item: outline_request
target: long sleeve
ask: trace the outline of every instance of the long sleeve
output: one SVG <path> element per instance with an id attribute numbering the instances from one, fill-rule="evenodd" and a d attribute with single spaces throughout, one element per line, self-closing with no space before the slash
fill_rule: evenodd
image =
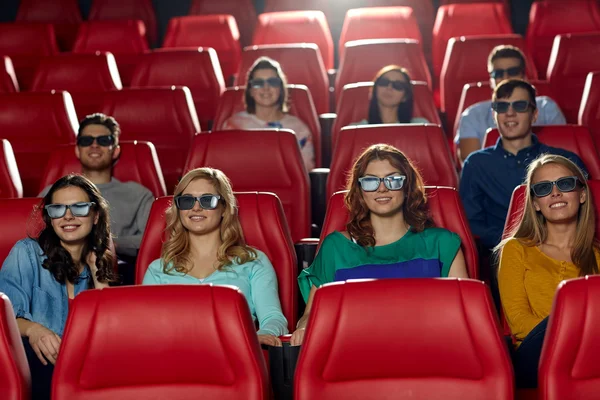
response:
<path id="1" fill-rule="evenodd" d="M 278 284 L 276 275 L 272 264 L 264 254 L 259 253 L 259 257 L 256 261 L 254 266 L 250 274 L 251 298 L 259 325 L 258 334 L 268 334 L 278 336 L 288 333 L 287 321 L 282 311 L 278 293 Z"/>
<path id="2" fill-rule="evenodd" d="M 33 282 L 34 278 L 33 273 L 34 266 L 31 264 L 29 251 L 25 243 L 19 241 L 11 250 L 4 262 L 0 271 L 0 291 L 8 296 L 12 304 L 15 315 L 18 318 L 33 320 L 31 308 L 33 293 Z"/>
<path id="3" fill-rule="evenodd" d="M 504 311 L 506 317 L 512 334 L 521 342 L 533 328 L 541 322 L 543 318 L 538 317 L 533 313 L 525 286 L 525 274 L 526 270 L 523 245 L 516 239 L 506 243 L 501 253 L 498 277 L 500 296 Z"/>
<path id="4" fill-rule="evenodd" d="M 132 256 L 136 256 L 141 244 L 142 237 L 147 223 L 151 208 L 155 198 L 153 194 L 148 190 L 144 188 L 144 192 L 141 197 L 138 208 L 135 211 L 135 217 L 134 224 L 136 229 L 136 233 L 131 235 L 120 235 L 115 238 L 115 242 L 119 253 Z"/>

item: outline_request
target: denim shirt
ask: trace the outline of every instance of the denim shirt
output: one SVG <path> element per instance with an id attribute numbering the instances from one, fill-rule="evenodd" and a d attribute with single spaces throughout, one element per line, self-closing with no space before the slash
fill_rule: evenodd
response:
<path id="1" fill-rule="evenodd" d="M 42 267 L 43 261 L 47 258 L 36 240 L 25 238 L 16 243 L 5 260 L 0 271 L 0 291 L 7 295 L 11 302 L 16 318 L 23 318 L 42 325 L 59 335 L 62 336 L 69 310 L 67 289 L 65 284 L 58 283 L 50 271 Z M 74 295 L 94 286 L 89 268 L 87 266 L 79 276 L 79 282 L 74 285 Z"/>

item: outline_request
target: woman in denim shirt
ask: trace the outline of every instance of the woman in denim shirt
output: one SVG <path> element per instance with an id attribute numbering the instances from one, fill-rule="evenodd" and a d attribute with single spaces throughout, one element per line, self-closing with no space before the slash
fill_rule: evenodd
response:
<path id="1" fill-rule="evenodd" d="M 113 268 L 113 256 L 110 250 L 111 239 L 108 206 L 97 189 L 87 178 L 77 175 L 68 175 L 58 180 L 43 199 L 40 206 L 45 226 L 37 238 L 25 238 L 15 244 L 0 270 L 0 291 L 6 294 L 12 303 L 29 362 L 33 387 L 31 399 L 49 399 L 53 367 L 58 355 L 71 300 L 80 292 L 87 289 L 107 287 L 109 282 L 115 280 Z"/>

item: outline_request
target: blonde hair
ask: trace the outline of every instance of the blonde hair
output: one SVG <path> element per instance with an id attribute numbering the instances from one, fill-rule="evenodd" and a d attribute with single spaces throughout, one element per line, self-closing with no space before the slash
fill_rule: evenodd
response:
<path id="1" fill-rule="evenodd" d="M 237 203 L 229 180 L 223 172 L 217 169 L 204 167 L 189 171 L 181 180 L 175 189 L 175 195 L 181 195 L 185 189 L 190 183 L 199 179 L 204 179 L 210 182 L 215 188 L 217 194 L 221 196 L 221 202 L 224 206 L 224 211 L 220 226 L 220 234 L 222 243 L 217 252 L 217 258 L 219 262 L 218 271 L 234 263 L 242 264 L 257 259 L 257 252 L 246 244 L 237 212 Z M 188 273 L 193 261 L 190 256 L 190 241 L 188 231 L 182 224 L 178 209 L 173 201 L 166 211 L 167 226 L 165 230 L 168 234 L 168 239 L 163 243 L 162 248 L 163 272 L 168 273 L 174 270 L 180 273 Z"/>
<path id="2" fill-rule="evenodd" d="M 493 251 L 500 252 L 505 244 L 512 239 L 517 239 L 527 246 L 537 246 L 543 244 L 547 239 L 548 232 L 544 215 L 535 209 L 531 187 L 535 173 L 543 166 L 549 164 L 558 164 L 568 169 L 573 175 L 577 177 L 582 186 L 582 190 L 586 192 L 586 201 L 580 206 L 577 221 L 577 226 L 574 244 L 571 254 L 572 261 L 580 270 L 580 276 L 598 274 L 598 267 L 595 256 L 594 249 L 598 249 L 598 243 L 595 237 L 595 213 L 591 194 L 584 174 L 576 164 L 563 156 L 546 154 L 539 157 L 529 165 L 526 181 L 525 205 L 522 219 L 519 224 L 511 228 L 509 236 L 500 243 Z"/>

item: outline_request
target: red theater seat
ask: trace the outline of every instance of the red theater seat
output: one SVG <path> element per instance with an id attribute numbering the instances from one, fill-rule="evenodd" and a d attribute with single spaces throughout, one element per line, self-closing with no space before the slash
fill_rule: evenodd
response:
<path id="1" fill-rule="evenodd" d="M 540 78 L 545 78 L 551 55 L 551 51 L 555 42 L 555 36 L 561 34 L 600 31 L 600 11 L 595 1 L 581 0 L 571 0 L 567 2 L 561 1 L 535 1 L 531 6 L 526 37 L 527 43 L 539 72 Z M 585 54 L 584 60 L 589 61 L 593 60 L 593 56 Z M 590 42 L 590 47 L 598 46 Z M 586 72 L 592 71 L 589 68 Z"/>
<path id="2" fill-rule="evenodd" d="M 461 114 L 472 105 L 485 101 L 491 101 L 493 92 L 490 86 L 489 80 L 484 82 L 468 83 L 463 87 L 454 125 L 454 136 L 457 132 Z M 552 86 L 546 81 L 539 81 L 529 80 L 530 83 L 535 86 L 537 96 L 547 96 L 553 99 L 556 98 L 552 89 Z"/>
<path id="3" fill-rule="evenodd" d="M 49 157 L 49 152 L 58 145 L 74 143 L 78 124 L 73 103 L 69 94 L 60 90 L 53 92 L 38 92 L 0 94 L 0 130 L 2 137 L 10 141 L 14 151 L 23 185 L 24 196 L 33 196 L 37 195 L 42 172 L 46 165 Z"/>
<path id="4" fill-rule="evenodd" d="M 524 39 L 519 35 L 488 35 L 486 36 L 478 36 L 451 38 L 448 42 L 441 74 L 440 83 L 441 108 L 446 114 L 449 128 L 454 125 L 461 94 L 464 85 L 470 82 L 486 81 L 490 79 L 487 66 L 489 54 L 498 45 L 513 45 L 524 51 L 526 59 L 526 74 L 529 79 L 537 79 L 537 71 L 533 62 L 526 49 Z"/>
<path id="5" fill-rule="evenodd" d="M 554 90 L 560 94 L 556 99 L 569 123 L 576 123 L 578 119 L 578 113 L 586 78 L 589 72 L 600 70 L 600 32 L 590 34 L 572 34 L 558 35 L 555 40 L 548 68 L 548 79 Z"/>
<path id="6" fill-rule="evenodd" d="M 489 290 L 483 282 L 466 279 L 387 279 L 367 281 L 350 281 L 326 285 L 316 291 L 302 351 L 299 356 L 294 383 L 294 398 L 298 400 L 310 400 L 353 398 L 367 399 L 398 398 L 461 400 L 467 399 L 514 400 L 514 385 L 511 361 L 500 331 L 500 327 Z"/>
<path id="7" fill-rule="evenodd" d="M 158 159 L 154 145 L 150 142 L 138 141 L 122 141 L 119 143 L 121 150 L 121 154 L 113 169 L 113 176 L 122 182 L 133 181 L 138 183 L 149 189 L 153 193 L 155 197 L 165 196 L 167 194 L 161 168 Z M 51 154 L 39 189 L 40 193 L 47 186 L 52 184 L 61 177 L 70 173 L 82 173 L 80 161 L 76 158 L 74 145 L 64 145 L 57 147 Z"/>
<path id="8" fill-rule="evenodd" d="M 17 164 L 12 147 L 9 141 L 5 139 L 0 139 L 0 198 L 19 198 L 23 196 L 23 188 Z"/>
<path id="9" fill-rule="evenodd" d="M 310 208 L 310 189 L 308 175 L 303 162 L 295 135 L 289 130 L 258 130 L 244 131 L 238 130 L 214 132 L 196 135 L 185 166 L 185 171 L 200 167 L 211 167 L 221 169 L 229 178 L 235 191 L 255 191 L 274 192 L 281 200 L 294 242 L 310 236 L 311 215 Z"/>
<path id="10" fill-rule="evenodd" d="M 579 112 L 578 123 L 581 125 L 587 126 L 591 133 L 597 149 L 600 149 L 600 72 L 590 72 L 587 77 Z"/>
<path id="11" fill-rule="evenodd" d="M 186 399 L 209 398 L 230 400 L 239 398 L 242 392 L 244 398 L 255 400 L 267 400 L 270 390 L 267 370 L 246 300 L 238 288 L 207 285 L 155 285 L 111 288 L 102 290 L 87 290 L 76 297 L 70 310 L 60 354 L 53 377 L 52 398 L 56 400 L 107 399 Z"/>
<path id="12" fill-rule="evenodd" d="M 373 82 L 361 82 L 346 85 L 339 95 L 336 110 L 336 118 L 332 130 L 332 149 L 335 149 L 336 143 L 340 130 L 345 126 L 367 119 L 368 115 L 368 107 L 373 86 Z M 413 114 L 416 117 L 421 117 L 425 118 L 430 122 L 438 125 L 442 124 L 438 113 L 430 90 L 425 82 L 412 81 L 413 89 L 413 101 L 414 105 Z"/>
<path id="13" fill-rule="evenodd" d="M 3 232 L 0 236 L 0 268 L 12 248 L 16 242 L 27 237 L 37 237 L 45 225 L 42 219 L 40 210 L 37 207 L 42 199 L 32 197 L 25 198 L 0 199 L 0 214 L 2 218 L 0 222 L 0 228 Z"/>
<path id="14" fill-rule="evenodd" d="M 97 52 L 93 54 L 63 54 L 42 59 L 34 77 L 31 90 L 35 91 L 66 90 L 71 94 L 79 119 L 98 111 L 102 104 L 102 96 L 98 92 L 115 89 L 120 90 L 122 86 L 115 59 L 111 53 Z"/>
<path id="15" fill-rule="evenodd" d="M 64 51 L 68 51 L 72 49 L 78 26 L 82 20 L 81 14 L 79 8 L 79 4 L 77 0 L 55 0 L 51 1 L 43 0 L 21 0 L 16 18 L 17 22 L 41 22 L 53 24 L 59 46 Z"/>
<path id="16" fill-rule="evenodd" d="M 433 71 L 436 78 L 441 75 L 443 63 L 446 52 L 448 42 L 451 37 L 496 34 L 512 34 L 512 29 L 505 5 L 501 3 L 475 3 L 471 4 L 450 4 L 439 7 L 434 26 L 432 43 L 433 63 Z"/>
<path id="17" fill-rule="evenodd" d="M 412 80 L 419 81 L 425 81 L 431 88 L 431 76 L 426 61 L 419 43 L 412 39 L 375 39 L 373 40 L 361 40 L 347 43 L 345 52 L 339 68 L 335 85 L 335 89 L 338 99 L 345 85 L 352 83 L 372 81 L 379 70 L 388 65 L 398 65 L 407 69 Z"/>
<path id="18" fill-rule="evenodd" d="M 0 293 L 0 389 L 3 400 L 30 400 L 30 393 L 31 377 L 28 363 L 18 327 L 10 300 L 5 294 Z"/>
<path id="19" fill-rule="evenodd" d="M 277 44 L 312 43 L 317 45 L 320 51 L 325 67 L 328 69 L 334 68 L 334 47 L 333 42 L 327 21 L 322 11 L 291 11 L 287 12 L 278 12 L 259 14 L 258 21 L 254 33 L 252 45 Z"/>
<path id="20" fill-rule="evenodd" d="M 169 23 L 163 44 L 163 48 L 204 47 L 212 47 L 217 53 L 222 72 L 226 82 L 237 73 L 241 62 L 241 57 L 240 34 L 234 16 L 221 14 L 219 15 L 189 16 L 172 18 Z"/>
<path id="21" fill-rule="evenodd" d="M 340 60 L 343 58 L 346 42 L 365 39 L 389 39 L 393 38 L 414 39 L 421 44 L 422 38 L 416 18 L 411 7 L 403 7 L 372 7 L 353 9 L 348 10 L 345 17 L 338 48 Z"/>
<path id="22" fill-rule="evenodd" d="M 589 400 L 595 399 L 599 390 L 597 361 L 600 354 L 596 345 L 596 339 L 600 333 L 600 326 L 597 322 L 599 315 L 597 304 L 600 299 L 600 276 L 587 276 L 582 278 L 567 281 L 560 284 L 555 296 L 549 320 L 540 361 L 539 378 L 540 398 L 546 400 L 564 400 L 568 399 Z"/>
<path id="23" fill-rule="evenodd" d="M 157 87 L 164 86 L 168 87 L 173 85 L 186 86 L 190 89 L 198 117 L 202 127 L 208 128 L 215 116 L 218 100 L 226 88 L 216 52 L 210 48 L 197 48 L 195 49 L 158 49 L 143 55 L 139 61 L 131 82 L 131 87 Z"/>
<path id="24" fill-rule="evenodd" d="M 9 93 L 19 92 L 19 87 L 16 76 L 14 67 L 11 58 L 7 56 L 0 56 L 0 92 Z"/>
<path id="25" fill-rule="evenodd" d="M 142 20 L 146 28 L 146 33 L 150 43 L 155 43 L 157 39 L 157 24 L 156 17 L 151 0 L 130 0 L 126 1 L 116 0 L 93 0 L 89 14 L 88 19 L 92 21 L 103 20 L 117 20 L 121 19 Z"/>
<path id="26" fill-rule="evenodd" d="M 288 85 L 289 104 L 290 108 L 289 114 L 297 117 L 305 123 L 309 128 L 312 134 L 312 138 L 315 152 L 315 165 L 317 168 L 321 167 L 321 129 L 317 113 L 308 88 L 304 85 Z M 244 106 L 243 99 L 245 88 L 237 86 L 228 89 L 221 95 L 213 128 L 214 131 L 222 130 L 223 126 L 227 119 L 237 112 L 244 111 Z"/>
<path id="27" fill-rule="evenodd" d="M 426 185 L 458 187 L 458 179 L 456 171 L 444 133 L 440 126 L 431 124 L 388 124 L 382 125 L 348 126 L 341 129 L 334 152 L 327 184 L 327 195 L 331 196 L 335 191 L 346 189 L 346 179 L 354 161 L 368 146 L 379 143 L 385 143 L 400 149 L 408 158 L 412 160 L 420 171 Z"/>
<path id="28" fill-rule="evenodd" d="M 167 193 L 171 193 L 183 171 L 186 156 L 191 145 L 195 133 L 200 131 L 200 127 L 189 89 L 180 87 L 164 88 L 125 89 L 106 92 L 101 112 L 114 117 L 119 123 L 121 127 L 123 140 L 142 140 L 152 142 L 157 150 L 167 189 Z"/>
<path id="29" fill-rule="evenodd" d="M 297 272 L 297 260 L 286 219 L 279 199 L 272 193 L 248 193 L 235 193 L 237 200 L 241 225 L 248 244 L 264 252 L 271 262 L 277 275 L 280 299 L 283 313 L 287 320 L 290 332 L 295 329 L 298 295 Z M 160 257 L 161 245 L 167 238 L 165 230 L 165 211 L 170 205 L 172 197 L 163 197 L 156 200 L 153 204 L 143 238 L 136 264 L 136 284 L 141 284 L 145 273 L 151 262 Z"/>
<path id="30" fill-rule="evenodd" d="M 436 226 L 445 228 L 458 234 L 461 239 L 461 245 L 465 258 L 468 272 L 470 277 L 476 279 L 479 277 L 479 266 L 478 255 L 474 240 L 458 192 L 454 188 L 442 187 L 426 187 L 427 200 Z M 326 213 L 321 233 L 321 241 L 329 234 L 336 230 L 339 231 L 345 231 L 349 216 L 348 211 L 344 204 L 344 196 L 347 191 L 341 191 L 333 194 L 329 199 Z"/>
<path id="31" fill-rule="evenodd" d="M 145 35 L 146 29 L 142 21 L 134 20 L 94 21 L 82 23 L 78 31 L 76 40 L 73 51 L 77 53 L 92 53 L 98 51 L 110 51 L 115 57 L 121 78 L 124 86 L 129 86 L 137 63 L 141 55 L 149 49 Z"/>
<path id="32" fill-rule="evenodd" d="M 253 0 L 221 0 L 217 1 L 211 0 L 192 0 L 190 6 L 189 15 L 229 14 L 235 18 L 240 34 L 240 39 L 242 46 L 249 45 L 251 42 L 257 18 Z"/>
<path id="33" fill-rule="evenodd" d="M 509 4 L 509 0 L 440 0 L 440 5 L 452 4 L 467 3 L 504 3 L 507 7 Z"/>
<path id="34" fill-rule="evenodd" d="M 246 85 L 247 74 L 250 68 L 257 58 L 264 56 L 269 57 L 279 62 L 283 70 L 287 77 L 288 84 L 299 84 L 306 85 L 309 89 L 318 113 L 320 114 L 329 112 L 329 80 L 319 51 L 316 45 L 312 44 L 288 44 L 286 45 L 265 45 L 246 47 L 242 53 L 242 63 L 235 84 L 241 86 Z"/>
<path id="35" fill-rule="evenodd" d="M 58 49 L 54 33 L 54 29 L 51 24 L 33 23 L 0 23 L 0 55 L 9 56 L 13 64 L 17 78 L 19 86 L 21 90 L 29 90 L 31 85 L 36 68 L 44 56 L 50 56 L 58 53 Z"/>
<path id="36" fill-rule="evenodd" d="M 579 156 L 588 170 L 591 178 L 596 179 L 600 179 L 600 157 L 592 139 L 590 132 L 587 127 L 576 125 L 550 125 L 533 127 L 533 131 L 538 137 L 540 142 L 552 147 L 561 148 L 572 152 Z M 487 132 L 484 143 L 484 147 L 494 146 L 500 134 L 497 129 L 492 129 Z"/>

